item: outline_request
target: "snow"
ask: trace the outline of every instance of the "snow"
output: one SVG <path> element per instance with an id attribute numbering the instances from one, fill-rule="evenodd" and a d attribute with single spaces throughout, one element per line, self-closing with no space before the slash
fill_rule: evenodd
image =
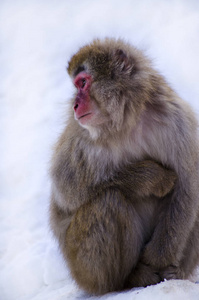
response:
<path id="1" fill-rule="evenodd" d="M 1 0 L 0 5 L 0 105 L 0 128 L 1 140 L 0 149 L 1 157 L 0 221 L 0 300 L 43 300 L 88 299 L 87 295 L 75 285 L 66 266 L 56 243 L 51 234 L 48 224 L 48 211 L 50 188 L 50 182 L 48 174 L 49 163 L 54 143 L 62 130 L 67 116 L 67 101 L 73 93 L 73 88 L 65 69 L 68 61 L 73 53 L 81 46 L 95 38 L 108 36 L 121 37 L 142 49 L 153 59 L 154 64 L 172 85 L 179 94 L 191 104 L 198 115 L 199 111 L 199 86 L 198 82 L 199 64 L 199 2 L 192 0 L 144 0 L 140 1 L 132 0 L 102 0 L 98 1 L 86 0 L 82 1 L 46 0 Z M 99 297 L 91 297 L 90 299 L 121 299 L 142 300 L 171 299 L 180 300 L 199 299 L 199 284 L 194 283 L 199 280 L 199 269 L 189 281 L 178 280 L 166 281 L 155 286 L 137 289 L 123 293 L 114 293 Z"/>

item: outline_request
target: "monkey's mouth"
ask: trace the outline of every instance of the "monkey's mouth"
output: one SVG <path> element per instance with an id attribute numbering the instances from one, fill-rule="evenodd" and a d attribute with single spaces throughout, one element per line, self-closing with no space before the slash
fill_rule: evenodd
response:
<path id="1" fill-rule="evenodd" d="M 89 113 L 87 113 L 79 117 L 78 120 L 80 120 L 86 117 L 87 116 L 93 114 L 91 112 Z"/>

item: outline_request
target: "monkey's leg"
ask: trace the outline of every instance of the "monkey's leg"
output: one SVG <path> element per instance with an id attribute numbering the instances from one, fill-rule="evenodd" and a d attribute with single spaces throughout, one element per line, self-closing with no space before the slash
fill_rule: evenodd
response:
<path id="1" fill-rule="evenodd" d="M 80 287 L 92 294 L 101 294 L 113 291 L 124 289 L 124 282 L 137 262 L 140 251 L 143 245 L 143 235 L 142 228 L 140 224 L 140 220 L 134 209 L 125 200 L 119 190 L 109 189 L 102 194 L 80 208 L 73 219 L 66 233 L 65 246 L 64 252 L 69 263 L 72 275 Z"/>
<path id="2" fill-rule="evenodd" d="M 190 190 L 190 194 L 186 193 L 178 182 L 177 183 L 174 190 L 172 194 L 167 195 L 162 202 L 163 206 L 157 214 L 157 223 L 151 238 L 145 248 L 143 252 L 143 262 L 149 265 L 159 269 L 163 269 L 172 266 L 178 266 L 183 258 L 185 249 L 191 233 L 193 229 L 195 221 L 197 214 L 197 207 L 193 212 L 194 205 L 192 192 Z"/>
<path id="3" fill-rule="evenodd" d="M 180 267 L 184 274 L 184 278 L 186 278 L 191 275 L 194 270 L 199 262 L 199 212 L 197 218 L 197 219 L 191 233 L 189 238 L 185 249 L 183 258 L 180 263 Z"/>
<path id="4" fill-rule="evenodd" d="M 164 279 L 168 279 L 166 280 L 173 279 L 187 279 L 193 272 L 199 262 L 199 213 L 198 216 L 194 226 L 187 242 L 185 250 L 184 249 L 183 257 L 180 262 L 179 265 L 173 266 L 169 266 L 162 270 L 161 270 L 160 274 L 163 280 Z"/>

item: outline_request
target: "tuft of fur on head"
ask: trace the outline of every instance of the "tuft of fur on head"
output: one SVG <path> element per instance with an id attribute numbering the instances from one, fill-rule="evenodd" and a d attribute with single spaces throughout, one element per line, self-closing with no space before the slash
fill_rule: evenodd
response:
<path id="1" fill-rule="evenodd" d="M 96 39 L 88 45 L 82 47 L 76 54 L 72 56 L 71 60 L 69 61 L 67 70 L 70 76 L 74 77 L 78 70 L 81 70 L 81 68 L 85 68 L 85 64 L 91 73 L 97 71 L 97 77 L 98 75 L 111 77 L 115 75 L 120 75 L 129 74 L 134 71 L 135 72 L 136 68 L 140 68 L 140 64 L 144 63 L 146 67 L 150 66 L 150 62 L 146 58 L 139 50 L 127 43 L 126 43 L 121 39 L 106 38 L 102 40 Z"/>

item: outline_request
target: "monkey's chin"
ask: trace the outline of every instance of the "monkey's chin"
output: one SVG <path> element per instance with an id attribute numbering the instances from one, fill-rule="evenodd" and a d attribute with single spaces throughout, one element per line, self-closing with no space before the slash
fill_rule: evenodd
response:
<path id="1" fill-rule="evenodd" d="M 99 138 L 100 134 L 100 128 L 96 128 L 102 123 L 96 118 L 95 114 L 94 114 L 91 113 L 84 116 L 77 120 L 80 126 L 85 129 L 89 131 L 90 136 L 93 140 L 97 140 Z"/>

